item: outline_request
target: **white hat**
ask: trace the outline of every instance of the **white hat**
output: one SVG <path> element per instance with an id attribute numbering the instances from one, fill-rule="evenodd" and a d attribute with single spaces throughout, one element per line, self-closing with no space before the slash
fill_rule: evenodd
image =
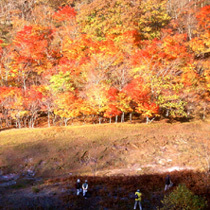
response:
<path id="1" fill-rule="evenodd" d="M 80 182 L 80 179 L 77 179 L 77 182 Z"/>

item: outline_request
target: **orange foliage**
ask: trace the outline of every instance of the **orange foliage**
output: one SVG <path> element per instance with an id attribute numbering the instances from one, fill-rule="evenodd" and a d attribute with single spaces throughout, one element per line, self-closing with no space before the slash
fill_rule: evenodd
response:
<path id="1" fill-rule="evenodd" d="M 32 3 L 29 11 L 22 11 L 22 19 L 16 15 L 21 13 L 20 8 L 12 7 L 11 12 L 11 21 L 18 21 L 9 25 L 6 17 L 2 19 L 2 31 L 0 45 L 0 84 L 4 87 L 18 88 L 22 95 L 17 95 L 20 99 L 12 99 L 18 103 L 23 101 L 27 111 L 33 111 L 29 103 L 34 103 L 36 111 L 46 111 L 46 105 L 51 113 L 60 117 L 77 118 L 91 115 L 110 117 L 134 112 L 146 117 L 159 114 L 175 111 L 181 115 L 187 117 L 189 112 L 188 107 L 193 107 L 194 111 L 203 109 L 205 113 L 209 113 L 209 65 L 210 27 L 209 6 L 200 2 L 201 8 L 194 1 L 181 3 L 175 0 L 169 2 L 153 0 L 141 1 L 118 0 L 110 1 L 94 0 L 96 1 L 64 1 L 60 6 L 58 1 L 49 3 L 42 1 Z M 50 98 L 43 98 L 41 89 L 44 85 L 46 94 Z M 6 112 L 13 108 L 4 104 L 2 109 Z M 1 102 L 6 100 L 3 89 L 0 98 Z M 198 98 L 199 93 L 202 107 L 201 109 Z M 56 93 L 62 98 L 56 100 Z M 30 7 L 26 3 L 23 7 Z M 12 31 L 10 36 L 7 31 Z M 41 16 L 43 12 L 43 23 Z"/>
<path id="2" fill-rule="evenodd" d="M 76 12 L 74 8 L 70 7 L 67 5 L 63 7 L 60 7 L 58 11 L 56 12 L 55 13 L 53 16 L 54 19 L 59 22 L 66 21 L 68 21 L 75 18 L 77 13 Z"/>

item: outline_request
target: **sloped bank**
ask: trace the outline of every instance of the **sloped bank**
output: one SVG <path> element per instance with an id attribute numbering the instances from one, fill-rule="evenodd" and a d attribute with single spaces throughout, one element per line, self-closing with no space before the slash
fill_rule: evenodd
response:
<path id="1" fill-rule="evenodd" d="M 192 169 L 198 171 L 208 171 L 210 167 L 210 135 L 210 123 L 199 121 L 197 122 L 168 124 L 159 122 L 147 125 L 145 124 L 110 124 L 64 127 L 41 128 L 31 129 L 9 130 L 0 133 L 0 169 L 4 174 L 15 173 L 20 174 L 25 171 L 31 171 L 38 176 L 44 177 L 55 176 L 70 173 L 74 175 L 106 175 L 102 173 L 108 171 L 108 175 L 117 174 L 113 171 L 121 170 L 124 175 L 138 175 L 152 173 L 159 173 L 168 169 Z"/>

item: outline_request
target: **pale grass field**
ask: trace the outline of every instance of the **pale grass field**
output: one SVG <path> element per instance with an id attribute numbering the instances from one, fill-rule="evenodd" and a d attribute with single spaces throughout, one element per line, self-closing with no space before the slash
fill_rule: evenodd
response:
<path id="1" fill-rule="evenodd" d="M 189 169 L 203 171 L 207 171 L 209 167 L 210 131 L 210 122 L 195 121 L 197 122 L 166 124 L 168 123 L 157 122 L 150 124 L 128 124 L 130 123 L 74 126 L 27 129 L 17 129 L 7 130 L 0 132 L 0 169 L 8 173 L 14 172 L 18 173 L 25 170 L 33 170 L 38 174 L 43 176 L 56 175 L 67 173 L 77 174 L 100 175 L 122 174 L 127 175 L 137 175 L 147 173 L 164 172 L 173 168 Z"/>

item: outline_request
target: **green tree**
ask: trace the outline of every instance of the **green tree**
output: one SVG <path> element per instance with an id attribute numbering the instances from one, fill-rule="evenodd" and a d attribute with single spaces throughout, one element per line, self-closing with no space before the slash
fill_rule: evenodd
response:
<path id="1" fill-rule="evenodd" d="M 187 188 L 186 185 L 182 184 L 180 184 L 173 192 L 168 195 L 164 197 L 163 202 L 162 200 L 163 207 L 158 210 L 200 210 L 204 209 L 207 205 L 207 203 L 204 198 L 200 197 L 196 195 Z"/>

